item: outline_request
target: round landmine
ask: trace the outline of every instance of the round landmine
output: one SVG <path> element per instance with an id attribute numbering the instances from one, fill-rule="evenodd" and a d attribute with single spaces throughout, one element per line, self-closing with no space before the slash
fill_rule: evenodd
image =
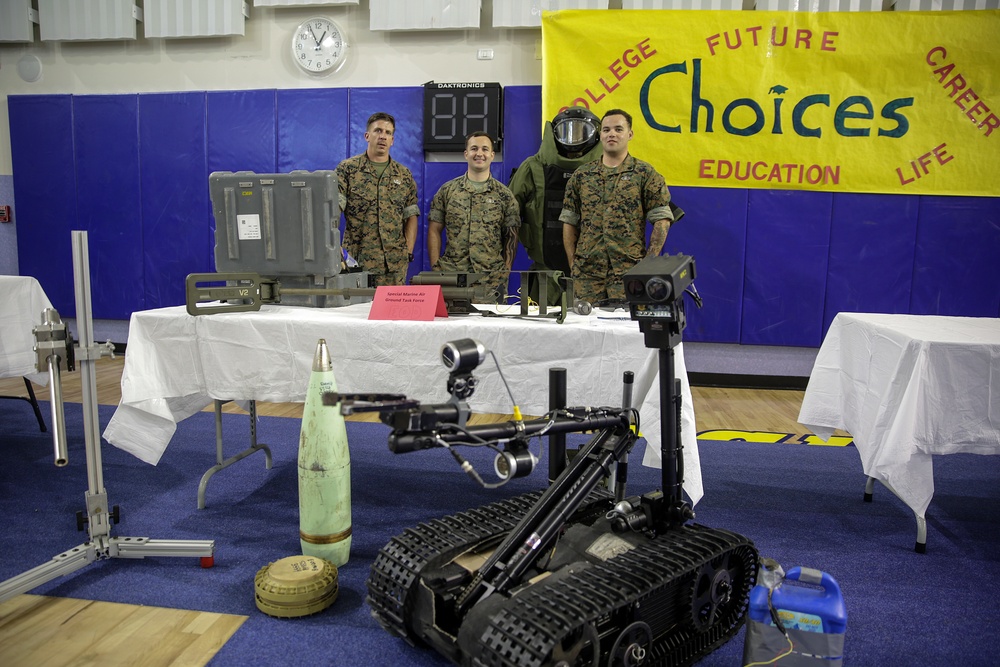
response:
<path id="1" fill-rule="evenodd" d="M 299 555 L 283 558 L 261 568 L 255 576 L 255 597 L 257 608 L 270 616 L 288 618 L 314 614 L 327 608 L 334 602 L 338 594 L 338 571 L 335 565 L 328 560 L 312 556 Z"/>

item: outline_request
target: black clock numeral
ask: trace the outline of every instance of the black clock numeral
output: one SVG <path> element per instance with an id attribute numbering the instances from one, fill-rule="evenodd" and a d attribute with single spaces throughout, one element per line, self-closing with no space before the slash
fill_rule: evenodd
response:
<path id="1" fill-rule="evenodd" d="M 323 73 L 334 70 L 342 61 L 345 55 L 346 44 L 343 35 L 335 23 L 326 19 L 316 17 L 301 23 L 294 34 L 292 54 L 296 64 L 303 70 L 314 73 Z"/>

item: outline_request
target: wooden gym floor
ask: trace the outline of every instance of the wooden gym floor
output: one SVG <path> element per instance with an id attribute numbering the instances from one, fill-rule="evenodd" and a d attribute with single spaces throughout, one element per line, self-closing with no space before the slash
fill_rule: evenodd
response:
<path id="1" fill-rule="evenodd" d="M 0 664 L 11 667 L 81 665 L 108 667 L 116 665 L 198 666 L 206 664 L 247 618 L 247 617 L 32 595 L 25 594 L 0 604 Z M 803 398 L 803 391 L 692 387 L 698 433 L 711 430 L 770 432 L 804 435 L 806 431 L 795 421 Z M 120 382 L 125 357 L 96 361 L 97 399 L 101 405 L 117 405 L 120 400 Z M 303 405 L 258 403 L 258 413 L 263 416 L 301 418 Z M 63 397 L 65 402 L 82 402 L 80 373 L 63 373 Z M 28 396 L 22 378 L 0 379 L 0 396 Z M 0 403 L 0 410 L 19 409 L 31 410 L 29 406 L 6 400 Z M 33 386 L 38 401 L 48 401 L 48 388 Z M 478 422 L 506 420 L 506 415 L 474 416 Z M 223 407 L 226 412 L 243 412 L 230 402 Z M 364 419 L 377 420 L 376 415 L 363 415 Z M 47 423 L 50 416 L 43 411 Z"/>

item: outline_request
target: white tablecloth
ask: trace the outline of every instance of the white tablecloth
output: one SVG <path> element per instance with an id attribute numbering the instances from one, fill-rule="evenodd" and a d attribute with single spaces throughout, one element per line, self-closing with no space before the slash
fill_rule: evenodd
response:
<path id="1" fill-rule="evenodd" d="M 1000 319 L 903 315 L 841 313 L 836 316 L 818 354 L 797 420 L 825 440 L 837 427 L 850 433 L 860 454 L 865 474 L 888 484 L 922 519 L 934 493 L 932 455 L 957 453 L 1000 454 Z"/>
<path id="2" fill-rule="evenodd" d="M 105 440 L 155 465 L 171 439 L 177 423 L 211 404 L 214 399 L 277 402 L 304 402 L 317 340 L 324 337 L 330 348 L 337 385 L 342 393 L 391 392 L 433 404 L 447 401 L 447 371 L 440 361 L 440 347 L 449 340 L 474 338 L 494 352 L 521 411 L 529 415 L 543 415 L 548 409 L 548 368 L 566 367 L 568 405 L 621 405 L 623 371 L 634 372 L 633 404 L 640 407 L 640 428 L 648 443 L 642 463 L 658 468 L 660 459 L 660 404 L 657 350 L 646 348 L 636 322 L 604 319 L 570 313 L 565 322 L 472 316 L 453 316 L 428 322 L 367 320 L 370 303 L 327 309 L 266 305 L 258 312 L 190 316 L 182 306 L 138 312 L 131 317 L 122 383 L 122 400 L 104 433 Z M 682 385 L 682 444 L 684 449 L 685 489 L 695 503 L 703 496 L 694 413 L 681 344 L 675 348 L 675 372 Z M 474 412 L 510 414 L 513 407 L 491 357 L 475 371 L 480 384 L 468 402 Z"/>
<path id="3" fill-rule="evenodd" d="M 33 277 L 11 276 L 0 276 L 0 378 L 17 377 L 26 377 L 37 384 L 44 386 L 48 383 L 48 373 L 36 373 L 33 328 L 42 323 L 42 312 L 52 305 L 37 280 Z"/>

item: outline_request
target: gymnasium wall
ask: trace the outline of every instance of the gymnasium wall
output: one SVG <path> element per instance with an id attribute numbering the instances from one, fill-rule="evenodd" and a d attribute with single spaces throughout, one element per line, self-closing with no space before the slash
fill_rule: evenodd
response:
<path id="1" fill-rule="evenodd" d="M 70 230 L 89 231 L 94 318 L 125 320 L 133 311 L 184 304 L 184 276 L 213 270 L 214 226 L 208 192 L 208 173 L 219 170 L 269 172 L 334 168 L 341 159 L 362 152 L 365 121 L 373 111 L 388 111 L 398 118 L 393 157 L 414 171 L 423 212 L 413 271 L 426 269 L 426 214 L 432 196 L 444 181 L 463 172 L 464 162 L 426 162 L 422 147 L 422 88 L 413 86 L 86 95 L 10 95 L 8 101 L 14 190 L 18 209 L 17 248 L 20 274 L 36 276 L 63 317 L 74 316 Z M 675 187 L 671 193 L 688 214 L 669 234 L 666 252 L 694 255 L 704 309 L 690 308 L 685 341 L 817 347 L 836 312 L 853 311 L 1000 317 L 1000 198 L 849 194 Z M 494 175 L 505 181 L 524 158 L 536 152 L 540 141 L 541 89 L 530 85 L 505 87 L 505 138 L 502 157 L 495 164 Z M 515 268 L 528 268 L 528 259 L 521 248 Z"/>

